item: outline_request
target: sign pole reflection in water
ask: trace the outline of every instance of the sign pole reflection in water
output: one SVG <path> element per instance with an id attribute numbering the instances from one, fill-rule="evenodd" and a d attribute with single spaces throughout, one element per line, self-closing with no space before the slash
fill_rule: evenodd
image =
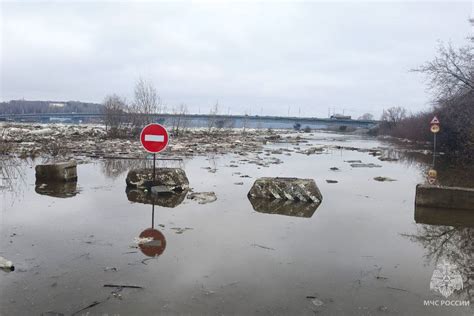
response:
<path id="1" fill-rule="evenodd" d="M 139 236 L 140 239 L 145 238 L 149 239 L 149 241 L 139 244 L 139 247 L 143 254 L 150 257 L 155 257 L 161 255 L 164 251 L 166 247 L 166 240 L 164 235 L 159 231 L 154 228 L 154 204 L 152 204 L 152 227 L 144 230 Z"/>

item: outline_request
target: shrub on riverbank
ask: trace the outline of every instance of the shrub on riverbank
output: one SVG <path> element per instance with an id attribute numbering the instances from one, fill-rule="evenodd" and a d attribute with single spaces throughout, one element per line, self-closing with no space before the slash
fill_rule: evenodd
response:
<path id="1" fill-rule="evenodd" d="M 430 110 L 410 115 L 395 115 L 404 112 L 401 108 L 392 108 L 384 112 L 378 130 L 378 134 L 386 135 L 418 141 L 433 141 L 433 136 L 429 129 L 431 119 L 435 116 L 439 118 L 441 130 L 437 135 L 438 147 L 448 155 L 463 160 L 472 161 L 474 153 L 474 47 L 471 43 L 456 50 L 450 45 L 441 45 L 435 59 L 414 70 L 423 73 L 428 77 L 429 87 L 433 91 L 435 106 Z"/>

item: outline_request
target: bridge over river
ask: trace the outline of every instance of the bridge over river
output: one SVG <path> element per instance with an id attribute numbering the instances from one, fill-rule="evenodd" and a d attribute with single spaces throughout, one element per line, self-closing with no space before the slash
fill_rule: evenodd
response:
<path id="1" fill-rule="evenodd" d="M 335 119 L 326 118 L 304 117 L 261 116 L 237 115 L 220 115 L 198 114 L 150 114 L 146 116 L 152 117 L 154 121 L 170 127 L 180 121 L 180 126 L 195 127 L 207 127 L 211 125 L 216 127 L 255 128 L 286 128 L 290 129 L 299 126 L 302 128 L 308 127 L 312 129 L 338 129 L 343 130 L 349 128 L 371 128 L 377 125 L 379 121 L 369 120 Z M 29 114 L 0 114 L 0 121 L 32 122 L 53 123 L 63 122 L 64 123 L 74 123 L 103 122 L 104 118 L 104 114 L 90 113 L 42 113 L 40 114 L 33 113 Z"/>

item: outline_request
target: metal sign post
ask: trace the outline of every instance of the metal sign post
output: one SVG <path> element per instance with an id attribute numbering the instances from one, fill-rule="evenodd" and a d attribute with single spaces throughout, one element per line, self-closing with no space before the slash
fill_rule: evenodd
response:
<path id="1" fill-rule="evenodd" d="M 436 116 L 431 120 L 430 125 L 431 125 L 430 130 L 433 134 L 433 154 L 432 169 L 429 170 L 428 175 L 428 182 L 433 185 L 436 183 L 437 179 L 437 173 L 435 169 L 436 157 L 436 136 L 437 134 L 440 130 L 440 123 L 437 117 Z"/>
<path id="2" fill-rule="evenodd" d="M 435 166 L 436 148 L 436 135 L 440 130 L 440 123 L 437 117 L 436 116 L 431 120 L 430 125 L 431 125 L 430 129 L 433 134 L 434 139 L 433 140 L 433 169 Z"/>

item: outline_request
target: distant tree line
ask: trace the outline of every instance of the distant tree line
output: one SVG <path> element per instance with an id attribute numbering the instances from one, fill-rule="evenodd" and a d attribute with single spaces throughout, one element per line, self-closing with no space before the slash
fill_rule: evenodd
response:
<path id="1" fill-rule="evenodd" d="M 55 113 L 101 113 L 103 106 L 100 104 L 75 101 L 40 101 L 18 100 L 12 100 L 7 102 L 0 102 L 0 114 L 32 114 Z"/>

